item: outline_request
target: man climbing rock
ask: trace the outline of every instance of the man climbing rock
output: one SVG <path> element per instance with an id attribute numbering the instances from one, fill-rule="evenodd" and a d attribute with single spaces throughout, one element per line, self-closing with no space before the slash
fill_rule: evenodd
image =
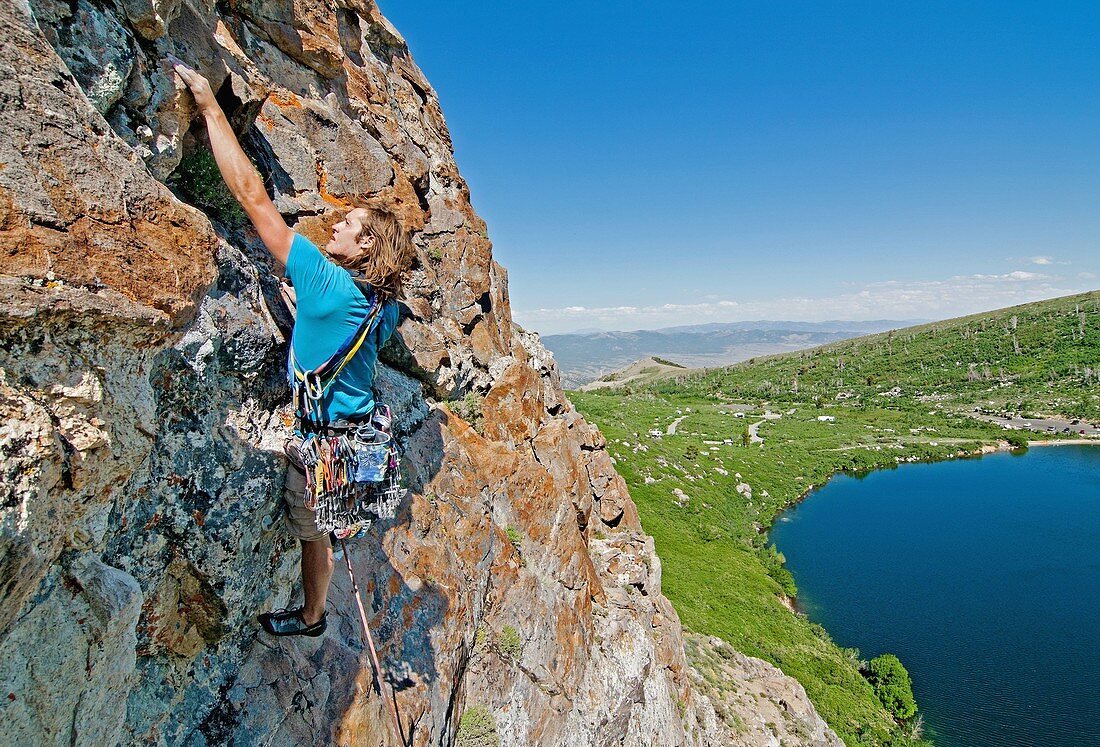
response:
<path id="1" fill-rule="evenodd" d="M 353 495 L 354 458 L 343 455 L 339 446 L 353 443 L 352 436 L 369 426 L 376 405 L 373 393 L 374 370 L 379 348 L 396 328 L 399 314 L 396 300 L 402 291 L 402 280 L 415 255 L 411 239 L 392 214 L 377 208 L 355 207 L 335 227 L 323 251 L 290 229 L 268 195 L 258 172 L 244 153 L 205 77 L 178 61 L 173 61 L 175 70 L 189 88 L 206 123 L 210 146 L 226 185 L 247 214 L 270 254 L 283 264 L 296 292 L 297 314 L 289 350 L 297 411 L 296 441 L 288 446 L 289 465 L 284 492 L 287 524 L 302 545 L 301 570 L 304 595 L 303 607 L 264 613 L 259 618 L 261 625 L 271 634 L 320 636 L 327 628 L 325 606 L 333 568 L 333 553 L 327 521 L 318 526 L 318 512 L 327 497 Z M 307 463 L 302 457 L 307 442 L 314 450 L 317 461 Z"/>

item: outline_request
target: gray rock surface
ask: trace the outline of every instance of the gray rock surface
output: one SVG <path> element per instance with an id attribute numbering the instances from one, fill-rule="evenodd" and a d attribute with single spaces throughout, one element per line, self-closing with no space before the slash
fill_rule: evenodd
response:
<path id="1" fill-rule="evenodd" d="M 38 599 L 4 642 L 7 654 L 0 658 L 0 682 L 17 688 L 5 711 L 5 742 L 22 745 L 43 744 L 104 745 L 122 742 L 127 696 L 136 683 L 136 630 L 143 599 L 141 589 L 133 576 L 104 564 L 94 553 L 72 553 L 51 569 L 40 588 Z"/>
<path id="2" fill-rule="evenodd" d="M 738 652 L 719 638 L 690 633 L 684 636 L 686 647 L 692 666 L 696 688 L 709 697 L 721 726 L 721 743 L 740 747 L 802 745 L 817 747 L 843 747 L 843 742 L 815 711 L 802 686 L 770 663 Z"/>

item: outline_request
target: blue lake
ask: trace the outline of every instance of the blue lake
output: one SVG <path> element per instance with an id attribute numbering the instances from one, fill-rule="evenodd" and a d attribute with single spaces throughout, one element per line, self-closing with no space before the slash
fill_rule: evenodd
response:
<path id="1" fill-rule="evenodd" d="M 911 674 L 928 736 L 940 747 L 1071 747 L 1100 745 L 1100 446 L 1035 447 L 1022 455 L 999 453 L 976 459 L 908 465 L 859 477 L 839 475 L 776 521 L 771 537 L 786 559 L 799 587 L 799 604 L 812 620 L 823 625 L 840 646 L 860 648 L 864 660 L 888 651 L 898 655 Z"/>

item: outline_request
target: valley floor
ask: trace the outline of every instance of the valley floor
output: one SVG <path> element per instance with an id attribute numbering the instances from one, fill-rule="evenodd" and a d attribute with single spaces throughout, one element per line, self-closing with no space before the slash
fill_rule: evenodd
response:
<path id="1" fill-rule="evenodd" d="M 779 513 L 839 472 L 889 468 L 911 462 L 963 457 L 1007 447 L 1003 426 L 939 409 L 913 411 L 829 404 L 823 408 L 807 403 L 733 405 L 718 398 L 674 392 L 571 392 L 573 403 L 603 431 L 618 469 L 628 483 L 647 532 L 653 535 L 664 567 L 663 586 L 687 629 L 722 638 L 743 653 L 771 662 L 802 683 L 818 711 L 848 745 L 919 744 L 911 727 L 896 725 L 860 672 L 863 665 L 859 651 L 836 646 L 825 630 L 794 611 L 795 585 L 780 556 L 768 543 L 767 531 Z"/>

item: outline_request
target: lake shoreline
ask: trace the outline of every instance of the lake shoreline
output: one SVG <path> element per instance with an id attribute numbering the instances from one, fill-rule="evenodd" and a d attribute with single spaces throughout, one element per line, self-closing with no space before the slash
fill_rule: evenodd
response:
<path id="1" fill-rule="evenodd" d="M 1100 445 L 1100 439 L 1094 438 L 1077 438 L 1073 439 L 1062 439 L 1044 440 L 1028 441 L 1028 446 L 1047 446 L 1070 445 Z"/>
<path id="2" fill-rule="evenodd" d="M 840 470 L 830 473 L 820 485 L 810 485 L 792 502 L 782 507 L 773 517 L 763 532 L 771 543 L 771 534 L 775 524 L 785 513 L 808 499 L 812 493 L 823 488 L 838 474 L 861 475 L 879 471 L 896 469 L 905 464 L 931 464 L 956 460 L 978 458 L 990 454 L 1027 450 L 1014 446 L 1006 440 L 1000 440 L 995 444 L 983 444 L 980 448 L 969 451 L 959 451 L 949 456 L 938 458 L 920 458 L 865 470 L 854 471 Z M 1100 438 L 1071 438 L 1069 439 L 1049 439 L 1029 441 L 1027 448 L 1034 447 L 1084 445 L 1100 447 Z M 793 598 L 781 593 L 777 596 L 781 604 L 792 613 L 808 618 L 808 611 L 801 605 L 797 592 Z"/>
<path id="3" fill-rule="evenodd" d="M 930 464 L 965 459 L 979 458 L 986 455 L 1013 451 L 1021 453 L 1032 447 L 1069 446 L 1100 446 L 1100 438 L 1068 438 L 1057 439 L 1029 440 L 1026 449 L 1014 446 L 1006 440 L 1000 439 L 995 443 L 983 443 L 979 448 L 968 451 L 961 450 L 949 456 L 938 458 L 921 458 L 897 462 L 891 465 L 856 471 L 839 470 L 830 473 L 820 485 L 810 485 L 792 502 L 777 512 L 765 530 L 768 543 L 774 544 L 771 535 L 777 521 L 787 512 L 809 498 L 811 494 L 827 485 L 838 474 L 860 475 L 890 469 L 896 469 L 905 464 Z M 792 598 L 781 592 L 777 597 L 782 606 L 793 614 L 810 620 L 809 610 L 803 606 L 797 593 Z M 786 567 L 785 560 L 782 566 Z"/>
<path id="4" fill-rule="evenodd" d="M 780 508 L 772 518 L 765 532 L 770 533 L 771 527 L 782 514 L 806 500 L 811 493 L 827 484 L 835 476 L 839 474 L 859 475 L 889 469 L 895 469 L 904 464 L 926 464 L 978 457 L 1008 451 L 1019 451 L 1020 447 L 1014 446 L 1006 440 L 1000 440 L 995 444 L 983 444 L 980 448 L 969 451 L 960 450 L 949 456 L 932 458 L 912 458 L 889 465 L 854 471 L 840 470 L 830 473 L 820 485 L 809 485 L 795 500 Z M 1072 438 L 1070 439 L 1057 439 L 1029 440 L 1027 447 L 1086 445 L 1100 446 L 1100 438 Z"/>
<path id="5" fill-rule="evenodd" d="M 899 518 L 910 514 L 903 510 L 896 511 L 874 508 L 891 504 L 922 504 L 926 506 L 912 514 L 928 520 L 928 514 L 935 514 L 945 506 L 963 505 L 977 495 L 974 504 L 977 508 L 960 516 L 972 519 L 990 510 L 1001 511 L 1002 498 L 1018 489 L 1020 500 L 1010 500 L 1003 511 L 1008 520 L 997 525 L 1005 537 L 1020 535 L 1017 542 L 1010 543 L 1012 547 L 1030 547 L 1027 556 L 1046 558 L 1045 550 L 1033 551 L 1044 546 L 1041 540 L 1028 544 L 1032 537 L 1025 528 L 1028 520 L 1034 521 L 1035 507 L 1019 512 L 1026 520 L 1016 521 L 1011 510 L 1043 500 L 1044 491 L 1035 486 L 1054 479 L 1053 475 L 1074 474 L 1088 476 L 1088 485 L 1096 486 L 1096 457 L 1100 455 L 1094 447 L 1100 446 L 1097 439 L 1034 440 L 1030 445 L 1077 447 L 1069 449 L 1037 449 L 1031 459 L 1039 460 L 1032 466 L 1028 460 L 1006 459 L 987 460 L 989 465 L 979 467 L 976 460 L 968 466 L 956 465 L 962 471 L 956 471 L 951 467 L 935 467 L 928 470 L 906 471 L 911 477 L 905 478 L 900 474 L 883 477 L 881 482 L 860 486 L 857 481 L 843 480 L 843 487 L 835 484 L 830 488 L 841 492 L 830 492 L 822 497 L 824 509 L 799 513 L 798 525 L 790 524 L 786 518 L 776 522 L 770 538 L 780 551 L 794 553 L 791 571 L 797 568 L 800 572 L 798 578 L 806 584 L 806 596 L 799 594 L 796 603 L 800 612 L 825 627 L 830 635 L 838 635 L 844 646 L 855 646 L 878 654 L 880 647 L 870 641 L 887 641 L 886 650 L 895 652 L 907 666 L 917 666 L 912 675 L 915 682 L 919 679 L 926 691 L 924 699 L 917 693 L 922 712 L 933 717 L 930 723 L 935 725 L 944 745 L 964 745 L 970 743 L 970 734 L 958 724 L 965 724 L 965 719 L 960 719 L 959 712 L 969 713 L 975 706 L 968 701 L 967 711 L 947 706 L 936 692 L 942 692 L 942 673 L 952 668 L 942 663 L 930 664 L 940 643 L 932 644 L 918 634 L 905 638 L 899 631 L 908 630 L 892 617 L 890 610 L 862 601 L 880 596 L 867 591 L 881 591 L 882 586 L 863 586 L 858 581 L 859 573 L 853 573 L 852 578 L 847 578 L 842 565 L 832 567 L 829 559 L 836 549 L 837 543 L 847 546 L 854 541 L 845 528 L 857 522 L 867 508 L 872 516 L 892 517 L 880 539 L 890 537 L 889 531 L 912 531 L 924 537 L 924 532 L 930 533 L 919 544 L 922 548 L 921 552 L 943 557 L 935 551 L 936 544 L 959 546 L 961 521 L 954 526 L 943 527 L 935 517 L 930 524 L 926 521 L 910 523 Z M 996 680 L 1002 689 L 997 691 L 1014 694 L 1005 701 L 1014 703 L 1012 728 L 1025 736 L 1034 725 L 1029 725 L 1027 715 L 1032 707 L 1053 707 L 1037 695 L 1035 703 L 1029 702 L 1015 686 L 1004 689 L 1006 683 Z M 1085 515 L 1091 517 L 1085 525 L 1095 538 L 1096 514 L 1095 486 L 1082 492 L 1080 488 L 1061 492 L 1065 496 L 1081 494 L 1091 499 L 1087 502 L 1091 507 Z M 1054 619 L 1041 613 L 1044 608 L 1040 604 L 1038 612 L 1021 613 L 1020 620 L 1029 620 L 1037 625 L 1035 629 L 1050 632 L 1049 619 Z M 999 631 L 989 612 L 1000 608 L 995 606 L 976 615 L 965 606 L 958 608 L 964 612 L 959 619 L 968 619 L 971 623 L 983 620 Z M 1025 582 L 1016 596 L 1020 598 L 1035 598 L 1034 589 Z M 1065 719 L 1079 736 L 1082 732 L 1081 719 L 1075 717 Z M 974 546 L 975 556 L 990 548 L 998 542 L 987 538 L 987 547 L 979 543 Z M 877 630 L 874 637 L 854 635 L 853 631 L 864 631 L 869 624 Z M 1067 469 L 1048 473 L 1050 465 L 1074 465 L 1073 470 Z M 1096 693 L 1097 680 L 1093 672 L 1083 681 L 1092 683 L 1089 687 Z M 1084 744 L 1087 740 L 1062 742 L 1056 739 L 1041 744 Z M 987 715 L 991 724 L 1009 716 L 1000 713 Z M 878 534 L 871 527 L 886 526 L 879 522 L 860 528 L 870 534 Z M 963 667 L 968 672 L 983 671 L 986 663 L 969 668 Z M 946 566 L 952 569 L 964 567 L 966 563 L 960 561 Z M 901 615 L 901 619 L 913 619 L 912 610 L 907 610 Z M 1052 680 L 1036 675 L 1046 689 Z M 860 557 L 857 567 L 868 567 L 867 558 Z M 1021 736 L 1011 744 L 1033 743 Z M 1011 479 L 996 479 L 992 476 L 1003 474 L 1016 476 Z M 1022 682 L 1031 680 L 1014 675 L 1010 682 Z M 864 491 L 865 499 L 855 500 L 856 491 Z M 1045 662 L 1055 659 L 1048 651 L 1042 658 Z M 922 598 L 917 606 L 922 610 L 928 601 Z M 1059 505 L 1063 508 L 1060 515 L 1067 515 L 1064 499 Z M 972 483 L 975 475 L 990 475 L 977 481 Z M 1088 543 L 1079 541 L 1072 546 L 1087 547 Z M 995 451 L 1012 451 L 1001 444 Z M 904 606 L 906 597 L 902 593 L 898 603 Z M 869 622 L 875 617 L 882 621 L 874 626 Z M 1094 571 L 1089 583 L 1096 584 L 1096 575 Z M 1031 566 L 1015 566 L 1008 562 L 1007 566 L 1031 569 Z M 914 569 L 913 578 L 924 578 Z M 940 572 L 937 577 L 941 578 L 953 574 Z M 849 603 L 836 606 L 842 599 L 847 599 Z M 994 657 L 986 656 L 981 662 L 989 662 Z M 907 542 L 901 541 L 895 547 L 905 547 Z M 991 524 L 989 536 L 996 536 Z M 1035 693 L 1050 691 L 1039 687 Z M 980 744 L 996 744 L 996 739 Z M 1080 486 L 1087 484 L 1078 481 L 1072 484 Z M 827 580 L 822 582 L 822 567 Z M 1035 605 L 1020 605 L 1029 610 Z M 904 647 L 897 641 L 902 639 L 906 640 Z M 966 657 L 956 657 L 956 661 L 964 661 Z M 835 554 L 843 556 L 846 552 L 841 550 Z M 1057 601 L 1050 601 L 1050 606 L 1057 606 Z M 890 641 L 894 642 L 899 648 L 891 647 Z M 1037 567 L 1045 567 L 1041 559 Z M 879 635 L 884 631 L 889 632 L 888 636 Z M 1079 666 L 1075 673 L 1082 676 Z M 806 537 L 816 537 L 811 543 Z M 1043 640 L 1053 640 L 1048 634 Z M 1030 570 L 1022 576 L 1029 578 Z M 934 460 L 946 463 L 949 459 Z M 1070 532 L 1065 536 L 1078 537 Z M 972 626 L 966 630 L 975 630 L 977 626 Z M 884 613 L 882 618 L 874 612 Z M 1010 671 L 1011 667 L 1004 667 L 1004 671 Z M 1057 558 L 1048 562 L 1058 563 Z M 923 561 L 916 564 L 918 570 Z M 923 564 L 935 566 L 935 562 Z M 816 525 L 817 529 L 806 529 Z M 1088 659 L 1079 657 L 1080 662 Z M 974 578 L 982 577 L 980 572 Z M 976 696 L 975 702 L 982 702 Z"/>

